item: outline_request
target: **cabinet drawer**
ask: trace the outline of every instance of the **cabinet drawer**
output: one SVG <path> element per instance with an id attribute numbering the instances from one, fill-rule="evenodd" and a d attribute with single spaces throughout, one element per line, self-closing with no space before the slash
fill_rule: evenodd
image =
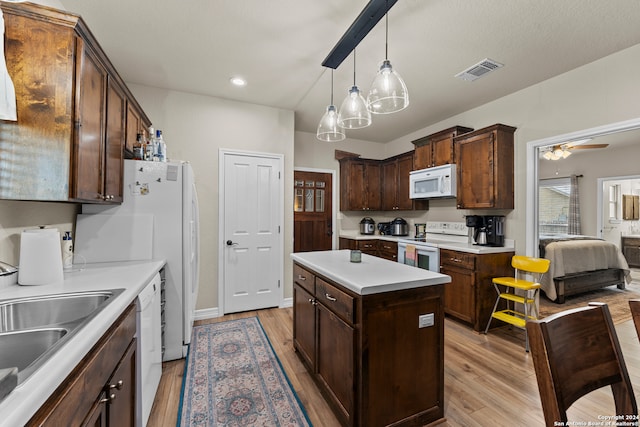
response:
<path id="1" fill-rule="evenodd" d="M 314 281 L 315 277 L 314 274 L 295 263 L 293 267 L 294 282 L 298 284 L 304 288 L 312 294 L 314 293 Z"/>
<path id="2" fill-rule="evenodd" d="M 624 237 L 622 238 L 623 246 L 635 246 L 640 247 L 640 238 L 634 238 Z"/>
<path id="3" fill-rule="evenodd" d="M 475 270 L 476 256 L 473 254 L 449 250 L 441 249 L 440 252 L 440 259 L 441 265 L 445 266 L 449 266 L 468 269 Z"/>
<path id="4" fill-rule="evenodd" d="M 344 320 L 353 325 L 354 311 L 354 298 L 327 282 L 317 277 L 315 295 L 318 301 L 328 308 Z"/>
<path id="5" fill-rule="evenodd" d="M 372 239 L 368 240 L 359 240 L 357 241 L 357 245 L 358 249 L 365 253 L 376 255 L 378 247 L 378 240 L 376 239 Z"/>
<path id="6" fill-rule="evenodd" d="M 398 249 L 398 244 L 395 242 L 382 240 L 378 240 L 378 249 L 381 251 L 389 253 L 397 253 Z"/>

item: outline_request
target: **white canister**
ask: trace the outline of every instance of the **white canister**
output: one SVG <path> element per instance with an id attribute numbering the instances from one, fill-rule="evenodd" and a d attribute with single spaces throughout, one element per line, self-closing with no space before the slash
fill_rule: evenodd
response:
<path id="1" fill-rule="evenodd" d="M 18 272 L 18 284 L 23 285 L 42 285 L 60 283 L 64 281 L 60 237 L 60 232 L 56 229 L 39 228 L 35 229 L 24 230 L 21 234 L 19 267 Z"/>

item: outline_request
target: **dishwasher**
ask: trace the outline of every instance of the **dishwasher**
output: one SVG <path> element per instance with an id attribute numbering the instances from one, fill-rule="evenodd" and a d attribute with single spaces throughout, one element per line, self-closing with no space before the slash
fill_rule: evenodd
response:
<path id="1" fill-rule="evenodd" d="M 137 391 L 136 412 L 136 426 L 141 427 L 146 426 L 153 404 L 162 373 L 161 299 L 161 276 L 158 272 L 139 294 L 136 300 L 137 343 L 136 366 L 136 387 Z"/>

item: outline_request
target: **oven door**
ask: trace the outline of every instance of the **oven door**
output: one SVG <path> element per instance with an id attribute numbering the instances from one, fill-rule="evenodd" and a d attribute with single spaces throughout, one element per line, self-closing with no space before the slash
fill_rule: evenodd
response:
<path id="1" fill-rule="evenodd" d="M 439 248 L 425 245 L 415 245 L 415 260 L 410 259 L 410 257 L 406 257 L 406 251 L 407 243 L 399 242 L 398 245 L 398 262 L 435 272 L 439 272 Z"/>

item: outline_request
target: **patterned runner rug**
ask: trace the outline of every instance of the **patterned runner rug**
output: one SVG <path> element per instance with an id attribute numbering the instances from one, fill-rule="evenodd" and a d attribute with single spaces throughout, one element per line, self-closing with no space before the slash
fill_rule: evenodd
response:
<path id="1" fill-rule="evenodd" d="M 177 426 L 311 426 L 306 413 L 288 380 L 257 317 L 252 317 L 194 327 L 183 380 L 183 386 Z"/>

